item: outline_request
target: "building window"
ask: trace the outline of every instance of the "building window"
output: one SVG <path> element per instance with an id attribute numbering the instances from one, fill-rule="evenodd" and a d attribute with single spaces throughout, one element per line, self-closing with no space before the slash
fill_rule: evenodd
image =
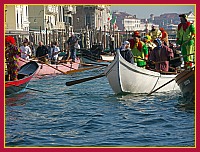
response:
<path id="1" fill-rule="evenodd" d="M 28 15 L 28 6 L 26 6 L 26 18 Z"/>
<path id="2" fill-rule="evenodd" d="M 19 28 L 19 15 L 17 11 L 17 17 L 16 15 L 17 19 L 17 28 Z"/>
<path id="3" fill-rule="evenodd" d="M 86 26 L 88 25 L 89 27 L 91 24 L 91 19 L 90 14 L 87 14 L 86 17 L 86 24 L 85 22 Z"/>

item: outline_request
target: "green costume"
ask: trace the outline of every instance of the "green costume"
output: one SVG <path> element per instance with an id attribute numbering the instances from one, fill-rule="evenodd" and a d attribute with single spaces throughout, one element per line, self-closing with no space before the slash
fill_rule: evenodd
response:
<path id="1" fill-rule="evenodd" d="M 146 66 L 146 61 L 144 61 L 148 59 L 148 49 L 145 43 L 141 41 L 137 42 L 139 43 L 135 43 L 133 49 L 132 47 L 132 52 L 134 56 L 134 62 L 137 63 L 137 66 L 142 67 Z"/>
<path id="2" fill-rule="evenodd" d="M 184 59 L 185 65 L 189 63 L 187 62 L 192 62 L 194 61 L 194 57 L 193 55 L 189 55 L 189 54 L 193 54 L 195 50 L 194 35 L 195 37 L 195 29 L 194 25 L 189 22 L 185 22 L 187 23 L 181 23 L 178 25 L 177 38 L 177 44 L 181 45 L 181 50 L 182 54 L 184 57 Z M 190 56 L 185 56 L 188 55 Z"/>

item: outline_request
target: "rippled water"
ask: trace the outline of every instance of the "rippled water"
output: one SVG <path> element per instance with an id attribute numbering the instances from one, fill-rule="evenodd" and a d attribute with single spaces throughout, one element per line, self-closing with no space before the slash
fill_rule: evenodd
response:
<path id="1" fill-rule="evenodd" d="M 106 77 L 104 77 L 72 86 L 66 86 L 65 82 L 91 76 L 97 75 L 102 71 L 96 70 L 68 75 L 47 76 L 41 79 L 34 79 L 29 84 L 29 88 L 45 91 L 48 93 L 37 92 L 28 89 L 24 92 L 10 97 L 6 97 L 6 111 L 5 116 L 6 120 L 5 131 L 6 135 L 5 138 L 6 146 L 54 146 L 94 146 L 98 147 L 107 146 L 142 146 L 163 146 L 161 147 L 177 146 L 181 147 L 184 146 L 191 147 L 195 146 L 195 116 L 194 107 L 186 107 L 179 103 L 182 101 L 180 91 L 164 93 L 156 93 L 150 96 L 129 94 L 127 95 L 115 95 L 108 83 Z"/>

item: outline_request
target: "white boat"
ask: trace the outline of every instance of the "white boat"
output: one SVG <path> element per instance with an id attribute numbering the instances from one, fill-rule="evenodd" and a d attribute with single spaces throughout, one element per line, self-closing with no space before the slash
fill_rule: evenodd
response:
<path id="1" fill-rule="evenodd" d="M 111 63 L 111 64 L 107 66 L 104 72 L 106 76 L 111 87 L 116 94 L 125 93 L 149 93 L 154 90 L 165 84 L 167 82 L 175 78 L 177 74 L 171 74 L 169 75 L 165 74 L 161 74 L 158 72 L 148 70 L 137 66 L 128 62 L 123 58 L 118 50 L 115 58 Z M 175 81 L 173 81 L 157 90 L 157 92 L 162 92 L 174 90 L 180 90 L 178 86 Z"/>
<path id="2" fill-rule="evenodd" d="M 105 61 L 113 61 L 114 59 L 114 55 L 101 55 L 102 60 Z"/>

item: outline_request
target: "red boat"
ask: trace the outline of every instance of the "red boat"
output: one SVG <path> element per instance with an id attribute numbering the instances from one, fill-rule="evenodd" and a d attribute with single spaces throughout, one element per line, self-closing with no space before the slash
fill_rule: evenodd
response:
<path id="1" fill-rule="evenodd" d="M 29 62 L 20 67 L 20 69 L 18 73 L 18 80 L 12 81 L 7 81 L 8 79 L 8 75 L 5 75 L 5 91 L 6 95 L 9 95 L 21 92 L 22 91 L 26 88 L 29 82 L 32 78 L 39 68 L 39 65 L 34 61 L 30 61 L 32 62 Z"/>

